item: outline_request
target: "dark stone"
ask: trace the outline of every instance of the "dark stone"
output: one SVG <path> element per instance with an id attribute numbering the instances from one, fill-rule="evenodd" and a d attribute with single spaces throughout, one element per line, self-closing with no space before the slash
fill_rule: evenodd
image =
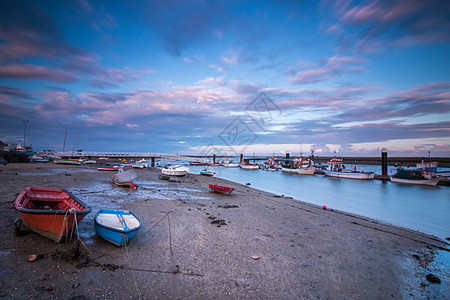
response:
<path id="1" fill-rule="evenodd" d="M 440 284 L 441 282 L 441 280 L 436 276 L 430 273 L 431 274 L 427 274 L 426 277 L 427 281 L 434 284 Z"/>

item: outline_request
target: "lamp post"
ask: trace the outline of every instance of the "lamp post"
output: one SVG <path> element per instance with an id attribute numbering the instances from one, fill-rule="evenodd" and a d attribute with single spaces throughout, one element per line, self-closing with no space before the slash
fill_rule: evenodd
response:
<path id="1" fill-rule="evenodd" d="M 26 120 L 23 120 L 24 126 L 24 149 L 26 146 L 26 129 L 27 123 L 30 121 Z"/>

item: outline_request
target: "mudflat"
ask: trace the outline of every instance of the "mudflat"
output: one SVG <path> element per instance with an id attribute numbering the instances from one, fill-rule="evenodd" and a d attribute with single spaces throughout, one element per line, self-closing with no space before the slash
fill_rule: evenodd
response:
<path id="1" fill-rule="evenodd" d="M 419 232 L 386 224 L 363 217 L 320 207 L 293 199 L 253 189 L 247 186 L 212 177 L 192 175 L 169 181 L 158 180 L 160 170 L 153 168 L 138 170 L 137 190 L 116 186 L 110 181 L 114 172 L 97 171 L 95 165 L 73 166 L 28 163 L 0 166 L 0 263 L 0 296 L 9 299 L 95 299 L 99 298 L 122 299 L 129 298 L 154 299 L 158 298 L 179 299 L 289 299 L 313 298 L 334 299 L 448 298 L 450 276 L 446 265 L 439 262 L 439 257 L 448 255 L 449 242 Z M 32 186 L 67 189 L 94 209 L 80 224 L 71 240 L 58 244 L 22 227 L 20 236 L 16 236 L 14 222 L 19 216 L 13 205 L 18 194 L 27 186 Z M 93 220 L 95 213 L 101 208 L 124 209 L 134 211 L 144 225 L 127 247 L 114 246 L 96 235 Z M 209 191 L 208 186 L 211 182 L 236 188 L 229 197 Z M 34 262 L 28 262 L 29 255 L 37 255 Z"/>

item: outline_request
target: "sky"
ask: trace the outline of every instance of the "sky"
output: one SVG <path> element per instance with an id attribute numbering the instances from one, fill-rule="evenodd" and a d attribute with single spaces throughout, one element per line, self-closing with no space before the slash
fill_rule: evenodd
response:
<path id="1" fill-rule="evenodd" d="M 335 151 L 343 156 L 379 156 L 382 148 L 387 148 L 390 156 L 427 156 L 450 156 L 450 2 L 445 0 L 365 1 L 334 0 L 312 1 L 172 1 L 102 1 L 80 0 L 58 1 L 16 1 L 0 1 L 0 140 L 7 143 L 25 142 L 36 149 L 130 152 L 145 152 L 179 154 L 285 154 L 309 154 L 313 148 L 316 155 L 331 155 Z"/>

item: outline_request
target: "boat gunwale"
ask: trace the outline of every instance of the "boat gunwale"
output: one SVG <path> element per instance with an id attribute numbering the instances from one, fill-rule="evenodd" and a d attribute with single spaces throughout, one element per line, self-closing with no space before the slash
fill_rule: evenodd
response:
<path id="1" fill-rule="evenodd" d="M 98 215 L 102 212 L 109 211 L 122 211 L 120 210 L 116 210 L 100 209 L 96 214 L 94 218 L 94 222 L 96 226 L 97 225 L 105 229 L 120 233 L 127 234 L 131 232 L 139 230 L 142 226 L 142 222 L 140 220 L 133 212 L 129 211 L 128 212 L 139 221 L 139 226 L 135 228 L 127 230 L 122 229 L 118 229 L 101 224 L 97 221 L 97 219 Z"/>
<path id="2" fill-rule="evenodd" d="M 71 211 L 70 209 L 64 210 L 59 210 L 37 209 L 33 209 L 20 207 L 20 208 L 17 207 L 18 203 L 18 199 L 22 199 L 26 194 L 29 190 L 30 192 L 32 188 L 42 189 L 38 187 L 27 187 L 19 194 L 14 203 L 15 209 L 20 213 L 32 214 L 51 215 L 64 215 Z M 92 208 L 86 204 L 81 200 L 66 189 L 49 189 L 56 191 L 62 191 L 69 196 L 84 208 L 84 210 L 75 209 L 76 214 L 85 215 L 91 212 Z"/>

